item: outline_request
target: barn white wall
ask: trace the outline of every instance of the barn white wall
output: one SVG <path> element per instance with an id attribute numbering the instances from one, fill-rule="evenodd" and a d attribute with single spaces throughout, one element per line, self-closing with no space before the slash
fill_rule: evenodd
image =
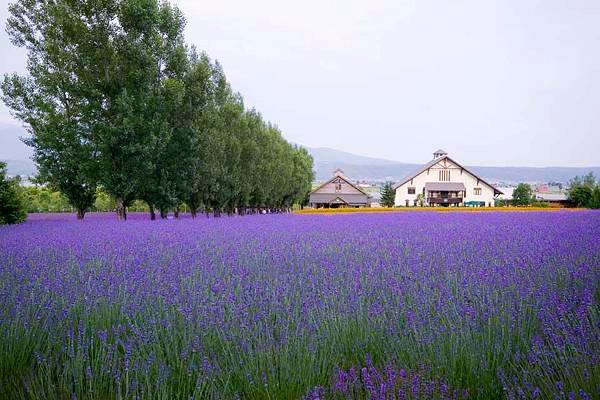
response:
<path id="1" fill-rule="evenodd" d="M 486 203 L 486 206 L 490 205 L 494 206 L 494 189 L 480 181 L 478 185 L 478 179 L 463 169 L 461 174 L 461 168 L 447 160 L 447 166 L 443 166 L 443 160 L 430 168 L 429 172 L 426 170 L 416 176 L 396 189 L 395 206 L 405 206 L 408 199 L 409 206 L 413 206 L 418 194 L 423 192 L 426 182 L 439 182 L 439 170 L 450 170 L 450 182 L 464 183 L 466 190 L 466 196 L 462 201 L 482 201 Z M 408 194 L 408 187 L 415 187 L 415 195 Z M 475 195 L 473 189 L 477 187 L 481 188 L 481 195 Z"/>

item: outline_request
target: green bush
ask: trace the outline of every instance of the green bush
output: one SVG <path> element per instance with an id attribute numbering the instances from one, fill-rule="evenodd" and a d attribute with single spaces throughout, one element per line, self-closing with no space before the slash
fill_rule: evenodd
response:
<path id="1" fill-rule="evenodd" d="M 531 203 L 531 206 L 535 207 L 544 208 L 548 208 L 549 206 L 549 202 L 545 201 L 536 201 Z"/>
<path id="2" fill-rule="evenodd" d="M 20 188 L 18 179 L 11 179 L 6 176 L 6 165 L 4 162 L 0 162 L 0 225 L 5 224 L 11 224 L 23 222 L 27 216 L 23 197 Z"/>

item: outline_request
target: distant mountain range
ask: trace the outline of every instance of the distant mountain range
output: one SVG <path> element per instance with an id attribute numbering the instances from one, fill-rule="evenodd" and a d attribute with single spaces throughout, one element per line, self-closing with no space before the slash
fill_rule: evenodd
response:
<path id="1" fill-rule="evenodd" d="M 354 180 L 377 181 L 397 181 L 419 168 L 422 164 L 403 163 L 395 161 L 366 157 L 329 148 L 306 148 L 313 157 L 316 179 L 321 181 L 330 178 L 335 169 L 341 168 L 347 176 Z M 574 177 L 593 172 L 595 176 L 600 177 L 600 166 L 596 167 L 500 167 L 466 166 L 481 177 L 492 182 L 512 183 L 525 182 L 567 182 Z"/>
<path id="2" fill-rule="evenodd" d="M 334 170 L 340 167 L 346 175 L 354 180 L 375 181 L 397 181 L 419 168 L 421 164 L 406 163 L 358 155 L 329 148 L 312 148 L 304 146 L 313 157 L 316 179 L 322 181 L 331 177 Z M 594 167 L 547 167 L 543 168 L 527 167 L 495 167 L 469 166 L 475 173 L 491 182 L 511 183 L 524 182 L 567 182 L 574 177 L 584 175 L 591 171 L 600 178 L 600 166 Z M 30 159 L 32 153 L 30 149 L 20 141 L 19 137 L 25 135 L 23 128 L 12 124 L 0 123 L 0 160 L 7 162 L 7 168 L 9 175 L 31 176 L 36 173 L 35 165 Z"/>

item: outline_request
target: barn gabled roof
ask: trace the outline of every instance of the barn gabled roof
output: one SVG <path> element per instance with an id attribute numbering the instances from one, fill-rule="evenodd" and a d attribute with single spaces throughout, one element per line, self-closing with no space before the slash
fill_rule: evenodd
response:
<path id="1" fill-rule="evenodd" d="M 368 193 L 367 193 L 361 188 L 353 183 L 341 173 L 341 170 L 337 169 L 333 177 L 321 184 L 317 187 L 309 192 L 309 196 L 310 195 L 314 193 L 331 182 L 335 179 L 339 178 L 343 180 L 351 186 L 359 191 L 363 194 L 368 196 Z"/>
<path id="2" fill-rule="evenodd" d="M 486 181 L 451 158 L 447 154 L 440 157 L 435 158 L 424 165 L 416 171 L 412 173 L 407 176 L 397 184 L 393 187 L 396 189 L 412 179 L 413 179 L 418 175 L 432 167 L 444 159 L 450 161 L 477 179 L 481 182 L 494 190 L 494 194 L 504 194 L 502 192 L 492 185 L 487 182 Z"/>

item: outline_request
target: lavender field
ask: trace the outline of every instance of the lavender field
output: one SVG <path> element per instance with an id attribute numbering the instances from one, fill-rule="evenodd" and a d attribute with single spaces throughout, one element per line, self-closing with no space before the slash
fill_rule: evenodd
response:
<path id="1" fill-rule="evenodd" d="M 81 222 L 70 215 L 31 216 L 23 225 L 0 227 L 0 398 L 15 399 L 306 399 L 501 398 L 585 399 L 600 398 L 600 213 L 591 211 L 452 213 L 423 212 L 340 215 L 278 215 L 149 221 L 146 215 L 132 215 L 128 222 L 120 222 L 112 215 L 91 215 Z"/>

